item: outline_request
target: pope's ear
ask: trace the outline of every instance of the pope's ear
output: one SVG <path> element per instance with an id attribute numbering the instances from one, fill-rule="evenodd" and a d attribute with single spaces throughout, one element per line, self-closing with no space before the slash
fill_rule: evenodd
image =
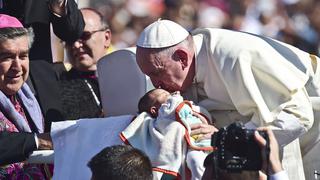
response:
<path id="1" fill-rule="evenodd" d="M 181 62 L 183 68 L 187 67 L 188 65 L 188 53 L 183 49 L 178 49 L 174 52 L 173 57 L 173 58 L 176 62 L 177 61 Z"/>

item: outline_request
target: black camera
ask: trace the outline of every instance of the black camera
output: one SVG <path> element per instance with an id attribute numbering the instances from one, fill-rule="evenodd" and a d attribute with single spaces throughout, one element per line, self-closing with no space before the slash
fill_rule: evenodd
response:
<path id="1" fill-rule="evenodd" d="M 219 132 L 213 134 L 211 143 L 213 147 L 217 147 L 217 151 L 214 152 L 214 160 L 215 166 L 230 172 L 241 172 L 242 170 L 255 171 L 259 171 L 262 167 L 262 158 L 261 149 L 257 143 L 254 138 L 254 134 L 255 130 L 250 129 L 246 129 L 243 124 L 239 122 L 236 122 L 228 126 L 220 129 L 219 128 Z M 269 142 L 267 133 L 263 131 L 257 131 L 267 140 L 267 144 Z"/>

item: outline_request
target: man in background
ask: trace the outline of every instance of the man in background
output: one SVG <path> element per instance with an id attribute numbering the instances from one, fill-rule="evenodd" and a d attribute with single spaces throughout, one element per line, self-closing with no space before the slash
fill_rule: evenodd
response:
<path id="1" fill-rule="evenodd" d="M 102 111 L 100 93 L 96 73 L 98 60 L 104 56 L 111 43 L 111 32 L 108 24 L 104 17 L 96 10 L 89 8 L 84 8 L 80 10 L 83 15 L 85 23 L 85 27 L 81 37 L 72 42 L 66 42 L 66 46 L 68 57 L 72 67 L 69 71 L 63 72 L 60 76 L 60 86 L 61 90 L 60 93 L 62 101 L 63 116 L 65 120 L 72 120 L 82 118 L 96 118 L 102 116 Z"/>

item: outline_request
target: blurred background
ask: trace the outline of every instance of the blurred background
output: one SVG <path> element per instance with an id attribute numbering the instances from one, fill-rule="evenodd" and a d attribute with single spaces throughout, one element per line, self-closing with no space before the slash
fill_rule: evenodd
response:
<path id="1" fill-rule="evenodd" d="M 320 34 L 320 19 L 318 16 L 320 13 L 320 0 L 78 0 L 79 7 L 91 7 L 96 9 L 104 15 L 110 24 L 112 32 L 113 49 L 117 49 L 127 47 L 134 46 L 136 41 L 137 37 L 144 27 L 151 23 L 159 18 L 172 20 L 179 23 L 187 29 L 192 30 L 199 27 L 209 27 L 230 29 L 249 32 L 274 38 L 286 42 L 310 53 L 320 55 L 320 44 L 319 40 Z"/>

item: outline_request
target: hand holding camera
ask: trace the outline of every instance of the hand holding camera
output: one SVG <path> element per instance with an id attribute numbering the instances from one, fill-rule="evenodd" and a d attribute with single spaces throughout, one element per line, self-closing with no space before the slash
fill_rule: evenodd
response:
<path id="1" fill-rule="evenodd" d="M 263 127 L 262 128 L 258 128 L 257 130 L 266 132 L 268 136 L 269 139 L 270 153 L 269 159 L 264 159 L 263 162 L 267 162 L 267 160 L 270 164 L 270 172 L 267 172 L 265 163 L 262 170 L 267 174 L 274 174 L 279 172 L 283 170 L 279 156 L 279 146 L 275 137 L 271 129 Z M 255 139 L 256 141 L 259 145 L 262 151 L 264 150 L 267 145 L 267 142 L 264 137 L 262 137 L 259 133 L 255 133 Z"/>
<path id="2" fill-rule="evenodd" d="M 204 163 L 206 169 L 201 180 L 223 179 L 224 177 L 240 179 L 248 179 L 259 176 L 259 179 L 267 179 L 266 175 L 272 176 L 275 179 L 288 180 L 288 177 L 285 171 L 283 170 L 279 156 L 279 147 L 276 139 L 271 129 L 263 127 L 256 130 L 252 130 L 246 129 L 241 123 L 237 122 L 226 127 L 219 129 L 219 132 L 212 135 L 212 146 L 216 148 L 215 151 L 208 155 Z M 240 173 L 244 170 L 245 173 Z M 253 166 L 257 164 L 257 167 Z M 250 175 L 248 176 L 242 176 L 244 175 Z"/>
<path id="3" fill-rule="evenodd" d="M 246 129 L 243 124 L 239 122 L 236 122 L 232 124 L 219 130 L 218 133 L 213 134 L 212 139 L 212 146 L 217 148 L 215 165 L 221 169 L 226 170 L 230 172 L 240 172 L 244 170 L 251 171 L 258 171 L 262 169 L 262 152 L 259 145 L 255 139 L 255 130 L 250 129 Z M 258 131 L 260 135 L 268 142 L 268 137 L 265 131 Z M 265 158 L 269 154 L 264 154 Z M 268 151 L 263 152 L 268 153 Z"/>
<path id="4" fill-rule="evenodd" d="M 277 173 L 283 171 L 279 156 L 279 147 L 272 130 L 264 127 L 260 128 L 256 130 L 250 129 L 246 129 L 243 124 L 239 122 L 236 122 L 228 126 L 220 129 L 219 128 L 219 132 L 212 135 L 212 146 L 217 148 L 215 152 L 214 151 L 212 156 L 213 166 L 213 170 L 214 174 L 218 175 L 218 169 L 224 170 L 230 173 L 239 173 L 243 171 L 261 171 L 268 175 L 276 174 Z"/>

